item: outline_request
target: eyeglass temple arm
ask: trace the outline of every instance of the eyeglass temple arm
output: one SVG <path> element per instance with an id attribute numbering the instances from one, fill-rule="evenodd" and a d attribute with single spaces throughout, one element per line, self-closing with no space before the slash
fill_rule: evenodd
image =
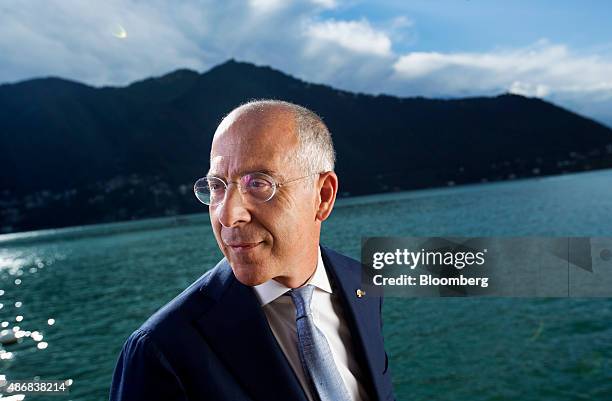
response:
<path id="1" fill-rule="evenodd" d="M 323 171 L 323 172 L 312 173 L 308 175 L 296 178 L 276 184 L 277 187 L 281 187 L 289 183 L 300 180 L 305 178 L 310 177 L 314 175 L 325 173 L 327 171 Z"/>

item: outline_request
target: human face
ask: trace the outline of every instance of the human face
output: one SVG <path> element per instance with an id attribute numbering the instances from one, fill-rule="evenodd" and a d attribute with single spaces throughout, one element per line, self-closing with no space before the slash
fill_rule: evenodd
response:
<path id="1" fill-rule="evenodd" d="M 315 269 L 317 260 L 320 223 L 316 218 L 317 202 L 315 183 L 306 187 L 302 180 L 280 188 L 269 202 L 252 204 L 244 201 L 236 186 L 231 184 L 227 190 L 225 201 L 218 205 L 210 206 L 211 223 L 218 245 L 229 262 L 236 277 L 242 284 L 254 286 L 273 278 L 290 287 L 301 285 Z M 211 151 L 211 166 L 208 175 L 219 177 L 227 181 L 237 181 L 243 174 L 251 172 L 264 172 L 280 182 L 302 176 L 308 173 L 301 170 L 291 158 L 298 146 L 298 140 L 294 130 L 294 121 L 291 114 L 277 110 L 269 110 L 264 113 L 247 113 L 237 117 L 214 135 Z"/>

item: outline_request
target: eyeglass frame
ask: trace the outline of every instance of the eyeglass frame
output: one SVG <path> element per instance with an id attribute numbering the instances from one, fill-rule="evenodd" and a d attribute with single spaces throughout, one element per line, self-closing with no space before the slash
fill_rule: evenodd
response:
<path id="1" fill-rule="evenodd" d="M 245 188 L 241 187 L 240 180 L 246 176 L 252 174 L 260 174 L 269 178 L 272 185 L 272 193 L 269 198 L 263 201 L 257 201 L 256 203 L 260 204 L 268 202 L 276 195 L 277 189 L 285 186 L 290 183 L 316 175 L 325 173 L 329 171 L 318 172 L 280 182 L 278 182 L 275 178 L 268 174 L 260 171 L 256 171 L 243 174 L 238 181 L 228 181 L 216 176 L 205 176 L 195 181 L 193 190 L 195 195 L 199 202 L 208 206 L 217 206 L 222 205 L 225 201 L 227 196 L 229 184 L 235 184 L 241 194 L 248 192 Z M 196 188 L 196 184 L 201 180 L 212 178 L 218 180 L 224 184 L 225 190 L 223 200 L 215 204 L 202 202 L 197 195 Z"/>

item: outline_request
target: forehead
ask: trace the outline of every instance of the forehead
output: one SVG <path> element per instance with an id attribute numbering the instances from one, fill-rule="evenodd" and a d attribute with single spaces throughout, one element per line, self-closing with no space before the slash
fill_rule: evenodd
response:
<path id="1" fill-rule="evenodd" d="M 221 175 L 231 177 L 254 171 L 265 171 L 273 173 L 285 172 L 293 166 L 288 161 L 297 148 L 299 141 L 295 132 L 295 119 L 290 112 L 280 109 L 270 109 L 246 112 L 237 116 L 228 116 L 231 120 L 222 122 L 214 136 L 211 149 L 210 174 Z"/>

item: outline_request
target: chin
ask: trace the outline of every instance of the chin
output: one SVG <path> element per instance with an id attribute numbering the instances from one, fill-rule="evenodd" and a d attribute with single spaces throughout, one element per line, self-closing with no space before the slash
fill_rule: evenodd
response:
<path id="1" fill-rule="evenodd" d="M 270 278 L 268 275 L 261 271 L 261 268 L 255 265 L 242 265 L 234 264 L 230 263 L 234 275 L 238 281 L 247 286 L 255 286 L 263 283 L 269 280 Z"/>

